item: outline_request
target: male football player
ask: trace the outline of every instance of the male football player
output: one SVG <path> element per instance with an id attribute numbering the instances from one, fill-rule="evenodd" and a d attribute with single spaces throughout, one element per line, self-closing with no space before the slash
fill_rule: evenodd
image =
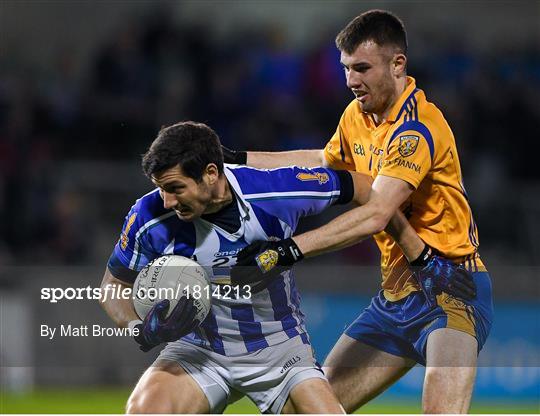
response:
<path id="1" fill-rule="evenodd" d="M 214 131 L 204 124 L 184 122 L 162 129 L 143 158 L 143 170 L 157 188 L 140 198 L 127 215 L 120 238 L 109 260 L 102 283 L 103 288 L 112 285 L 131 287 L 138 273 L 147 263 L 165 254 L 173 254 L 190 257 L 209 270 L 213 293 L 218 284 L 221 289 L 212 299 L 211 312 L 201 324 L 195 321 L 193 299 L 182 298 L 168 316 L 168 300 L 158 302 L 141 323 L 130 299 L 108 299 L 103 305 L 109 316 L 120 326 L 134 329 L 135 340 L 145 352 L 164 342 L 169 342 L 155 362 L 141 378 L 130 397 L 127 406 L 128 413 L 200 413 L 223 412 L 233 392 L 249 396 L 262 412 L 339 413 L 343 411 L 313 355 L 299 303 L 299 297 L 292 274 L 287 270 L 262 284 L 244 288 L 242 293 L 230 289 L 229 271 L 239 251 L 254 241 L 286 240 L 292 236 L 300 217 L 315 214 L 334 204 L 346 203 L 353 199 L 360 203 L 367 201 L 371 182 L 367 176 L 324 168 L 311 169 L 291 167 L 268 171 L 245 167 L 224 166 L 220 142 Z M 393 219 L 389 229 L 401 231 L 393 233 L 407 251 L 420 252 L 424 244 L 400 213 Z"/>
<path id="2" fill-rule="evenodd" d="M 417 362 L 426 366 L 423 394 L 423 411 L 429 413 L 460 413 L 468 411 L 475 377 L 477 356 L 490 331 L 493 311 L 490 278 L 478 254 L 478 234 L 462 183 L 462 175 L 454 136 L 442 114 L 416 86 L 415 80 L 406 74 L 407 56 L 406 32 L 400 19 L 387 11 L 371 10 L 353 19 L 335 38 L 348 85 L 355 97 L 342 114 L 337 130 L 324 149 L 274 153 L 236 152 L 225 149 L 226 160 L 267 168 L 295 164 L 353 170 L 370 175 L 374 179 L 368 203 L 341 215 L 326 225 L 283 242 L 256 242 L 239 253 L 239 261 L 230 274 L 236 283 L 255 281 L 270 275 L 272 268 L 267 265 L 257 273 L 244 274 L 242 266 L 260 265 L 260 258 L 271 252 L 285 253 L 274 263 L 278 266 L 289 266 L 301 259 L 347 246 L 373 235 L 381 251 L 382 291 L 374 297 L 370 305 L 344 333 L 325 361 L 326 373 L 337 396 L 349 413 L 379 394 L 401 377 Z M 411 266 L 429 264 L 431 268 L 413 272 L 404 255 L 384 229 L 389 219 L 401 209 L 413 227 L 427 245 L 418 260 Z M 461 265 L 473 275 L 477 293 L 474 299 L 458 298 L 451 291 L 462 283 L 451 280 L 439 264 L 440 258 L 430 258 L 432 250 Z M 284 245 L 295 248 L 295 257 L 282 249 Z"/>

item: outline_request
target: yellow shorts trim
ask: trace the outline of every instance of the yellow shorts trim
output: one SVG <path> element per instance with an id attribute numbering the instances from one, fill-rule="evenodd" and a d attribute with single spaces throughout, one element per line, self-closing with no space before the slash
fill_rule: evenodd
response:
<path id="1" fill-rule="evenodd" d="M 473 311 L 474 311 L 473 307 L 466 304 L 460 300 L 453 297 L 445 293 L 436 296 L 437 300 L 437 304 L 441 307 L 447 316 L 447 328 L 455 329 L 467 333 L 476 338 L 476 323 Z"/>

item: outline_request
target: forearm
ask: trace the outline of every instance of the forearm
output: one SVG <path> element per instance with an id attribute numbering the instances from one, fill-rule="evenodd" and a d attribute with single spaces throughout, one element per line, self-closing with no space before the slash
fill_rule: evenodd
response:
<path id="1" fill-rule="evenodd" d="M 323 166 L 325 163 L 322 149 L 317 149 L 315 150 L 301 150 L 282 152 L 247 152 L 247 165 L 258 168 L 262 168 L 269 169 L 293 165 L 308 167 Z"/>
<path id="2" fill-rule="evenodd" d="M 403 252 L 409 261 L 415 260 L 421 253 L 425 245 L 410 224 L 401 211 L 397 210 L 386 226 L 385 231 L 392 236 Z M 360 205 L 366 204 L 369 200 L 372 183 L 371 177 L 355 172 L 350 172 L 352 176 L 354 185 L 355 193 L 353 198 L 354 202 Z"/>
<path id="3" fill-rule="evenodd" d="M 341 215 L 325 225 L 319 228 L 294 237 L 293 239 L 305 257 L 310 257 L 337 250 L 353 245 L 383 230 L 386 225 L 388 220 L 385 218 L 385 214 L 374 205 L 368 205 L 355 208 Z"/>
<path id="4" fill-rule="evenodd" d="M 386 232 L 391 235 L 401 249 L 408 261 L 412 261 L 418 258 L 425 246 L 425 242 L 421 239 L 405 217 L 402 212 L 397 211 L 391 219 L 385 229 Z"/>
<path id="5" fill-rule="evenodd" d="M 130 322 L 139 318 L 135 311 L 131 297 L 131 296 L 127 299 L 123 299 L 123 295 L 119 298 L 108 296 L 107 297 L 103 297 L 104 301 L 100 301 L 100 304 L 110 318 L 120 327 L 127 327 Z M 109 292 L 111 293 L 122 293 L 128 288 L 131 294 L 132 286 L 115 278 L 114 278 L 107 268 L 102 282 L 101 287 L 103 293 Z M 106 289 L 108 285 L 111 288 L 115 288 L 114 292 Z M 120 285 L 120 291 L 116 289 Z"/>

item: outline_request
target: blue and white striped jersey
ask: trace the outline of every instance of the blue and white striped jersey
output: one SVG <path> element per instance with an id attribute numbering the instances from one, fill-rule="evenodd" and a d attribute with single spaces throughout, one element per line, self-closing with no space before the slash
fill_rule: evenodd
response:
<path id="1" fill-rule="evenodd" d="M 331 169 L 289 167 L 271 170 L 265 170 L 233 165 L 225 165 L 225 175 L 236 196 L 240 217 L 240 228 L 233 234 L 201 218 L 188 222 L 182 221 L 174 211 L 163 207 L 163 202 L 157 189 L 141 197 L 131 209 L 126 218 L 120 238 L 109 260 L 109 268 L 115 277 L 132 282 L 136 273 L 152 260 L 165 254 L 174 254 L 193 258 L 208 271 L 212 286 L 230 282 L 229 270 L 236 262 L 236 254 L 249 243 L 258 240 L 281 239 L 291 237 L 301 217 L 319 213 L 337 201 L 340 195 L 340 176 Z M 227 356 L 240 355 L 276 344 L 299 335 L 308 343 L 303 314 L 300 309 L 300 299 L 291 270 L 287 271 L 271 282 L 266 289 L 254 294 L 248 299 L 242 297 L 231 299 L 213 297 L 211 311 L 205 320 L 197 330 L 182 339 Z"/>

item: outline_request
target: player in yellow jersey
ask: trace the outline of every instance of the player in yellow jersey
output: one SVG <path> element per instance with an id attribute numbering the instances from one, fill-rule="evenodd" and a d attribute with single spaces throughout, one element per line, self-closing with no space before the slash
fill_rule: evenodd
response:
<path id="1" fill-rule="evenodd" d="M 403 22 L 387 11 L 371 10 L 353 19 L 337 36 L 336 44 L 340 51 L 347 82 L 355 97 L 343 113 L 336 132 L 323 150 L 308 150 L 274 153 L 228 151 L 228 161 L 245 162 L 253 166 L 270 168 L 290 164 L 314 166 L 326 165 L 332 168 L 354 170 L 372 176 L 373 182 L 369 202 L 351 210 L 318 229 L 296 236 L 285 245 L 279 242 L 254 243 L 239 254 L 239 266 L 259 264 L 261 271 L 246 278 L 237 266 L 232 273 L 234 279 L 263 279 L 274 266 L 289 266 L 298 260 L 347 246 L 373 235 L 381 251 L 382 291 L 374 297 L 371 304 L 342 335 L 325 362 L 326 371 L 333 388 L 347 411 L 353 411 L 382 392 L 418 362 L 426 366 L 423 396 L 423 411 L 429 413 L 463 413 L 468 411 L 476 372 L 477 355 L 484 343 L 491 327 L 493 311 L 490 278 L 478 254 L 478 234 L 462 183 L 462 175 L 454 137 L 444 117 L 434 104 L 427 101 L 424 92 L 416 87 L 415 79 L 406 75 L 407 41 Z M 390 218 L 398 210 L 402 210 L 426 246 L 410 264 L 390 236 L 383 231 Z M 429 254 L 432 249 L 445 258 L 463 266 L 474 278 L 476 293 L 473 299 L 463 300 L 449 294 L 459 282 L 449 279 L 444 269 L 444 259 Z M 261 258 L 274 258 L 272 264 L 261 264 Z M 427 266 L 413 274 L 415 265 Z M 293 246 L 293 255 L 285 249 Z"/>

